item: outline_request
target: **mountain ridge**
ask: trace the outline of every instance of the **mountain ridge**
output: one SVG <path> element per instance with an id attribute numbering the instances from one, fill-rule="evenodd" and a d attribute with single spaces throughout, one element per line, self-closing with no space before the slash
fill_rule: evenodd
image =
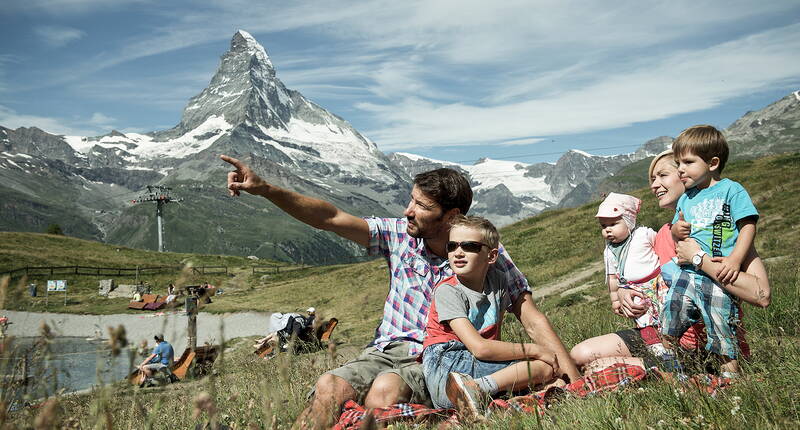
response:
<path id="1" fill-rule="evenodd" d="M 61 223 L 69 235 L 135 247 L 155 249 L 156 234 L 152 207 L 124 203 L 135 199 L 147 184 L 170 186 L 185 202 L 165 207 L 167 249 L 180 252 L 228 253 L 296 261 L 351 261 L 363 255 L 363 249 L 330 233 L 318 231 L 299 223 L 259 197 L 245 196 L 235 200 L 227 198 L 224 181 L 226 168 L 217 157 L 221 152 L 244 160 L 268 182 L 331 202 L 345 211 L 361 215 L 397 216 L 403 213 L 414 174 L 440 166 L 454 167 L 468 177 L 476 195 L 472 213 L 483 215 L 501 227 L 551 208 L 570 207 L 591 201 L 607 190 L 624 191 L 642 181 L 626 171 L 672 144 L 668 135 L 649 140 L 632 153 L 598 157 L 579 150 L 569 150 L 554 163 L 525 163 L 484 158 L 469 166 L 402 153 L 386 154 L 343 119 L 282 84 L 266 51 L 246 30 L 236 31 L 207 87 L 187 102 L 179 123 L 170 129 L 145 133 L 124 133 L 114 130 L 102 136 L 57 136 L 34 127 L 11 129 L 0 126 L 1 230 L 42 231 L 49 223 Z M 746 157 L 797 150 L 800 131 L 800 97 L 793 93 L 758 111 L 749 112 L 725 130 L 736 155 Z"/>

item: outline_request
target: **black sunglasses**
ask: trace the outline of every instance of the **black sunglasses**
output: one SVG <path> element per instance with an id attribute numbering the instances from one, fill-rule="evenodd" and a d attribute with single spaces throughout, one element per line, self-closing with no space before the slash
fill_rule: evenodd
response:
<path id="1" fill-rule="evenodd" d="M 475 241 L 464 241 L 460 242 L 454 241 L 448 241 L 446 247 L 447 252 L 454 252 L 459 246 L 464 252 L 475 253 L 479 253 L 481 249 L 484 245 L 488 248 L 490 247 L 483 243 Z"/>

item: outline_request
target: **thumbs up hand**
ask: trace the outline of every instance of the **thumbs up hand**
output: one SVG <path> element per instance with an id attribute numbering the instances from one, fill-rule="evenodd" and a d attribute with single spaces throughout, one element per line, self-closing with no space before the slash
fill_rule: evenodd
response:
<path id="1" fill-rule="evenodd" d="M 682 211 L 678 211 L 678 219 L 673 225 L 671 230 L 673 237 L 676 241 L 684 240 L 688 238 L 691 233 L 691 224 L 685 220 Z"/>

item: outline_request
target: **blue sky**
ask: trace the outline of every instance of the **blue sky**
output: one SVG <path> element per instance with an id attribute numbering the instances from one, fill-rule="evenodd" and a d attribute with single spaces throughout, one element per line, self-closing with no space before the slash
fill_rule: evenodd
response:
<path id="1" fill-rule="evenodd" d="M 747 111 L 758 109 L 800 88 L 800 4 L 796 1 L 619 1 L 615 2 L 563 1 L 318 1 L 255 1 L 225 0 L 200 2 L 133 0 L 5 0 L 0 17 L 0 126 L 36 126 L 56 134 L 100 135 L 113 129 L 142 132 L 165 129 L 178 124 L 184 104 L 208 84 L 236 29 L 246 29 L 266 48 L 282 82 L 347 120 L 385 151 L 405 151 L 451 161 L 468 162 L 483 157 L 514 159 L 525 162 L 554 161 L 564 151 L 573 147 L 597 154 L 629 152 L 648 139 L 663 135 L 673 136 L 689 125 L 707 122 L 724 128 Z"/>

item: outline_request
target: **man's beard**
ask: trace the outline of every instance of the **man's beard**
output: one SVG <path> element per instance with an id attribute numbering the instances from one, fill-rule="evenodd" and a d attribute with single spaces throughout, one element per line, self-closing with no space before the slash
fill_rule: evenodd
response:
<path id="1" fill-rule="evenodd" d="M 407 217 L 408 225 L 410 227 L 414 227 L 416 231 L 412 232 L 407 227 L 407 233 L 412 237 L 419 239 L 429 239 L 433 238 L 436 234 L 430 230 L 432 226 L 437 226 L 442 220 L 445 214 L 441 214 L 436 220 L 431 221 L 428 228 L 424 230 L 420 228 L 418 224 L 417 224 Z"/>

